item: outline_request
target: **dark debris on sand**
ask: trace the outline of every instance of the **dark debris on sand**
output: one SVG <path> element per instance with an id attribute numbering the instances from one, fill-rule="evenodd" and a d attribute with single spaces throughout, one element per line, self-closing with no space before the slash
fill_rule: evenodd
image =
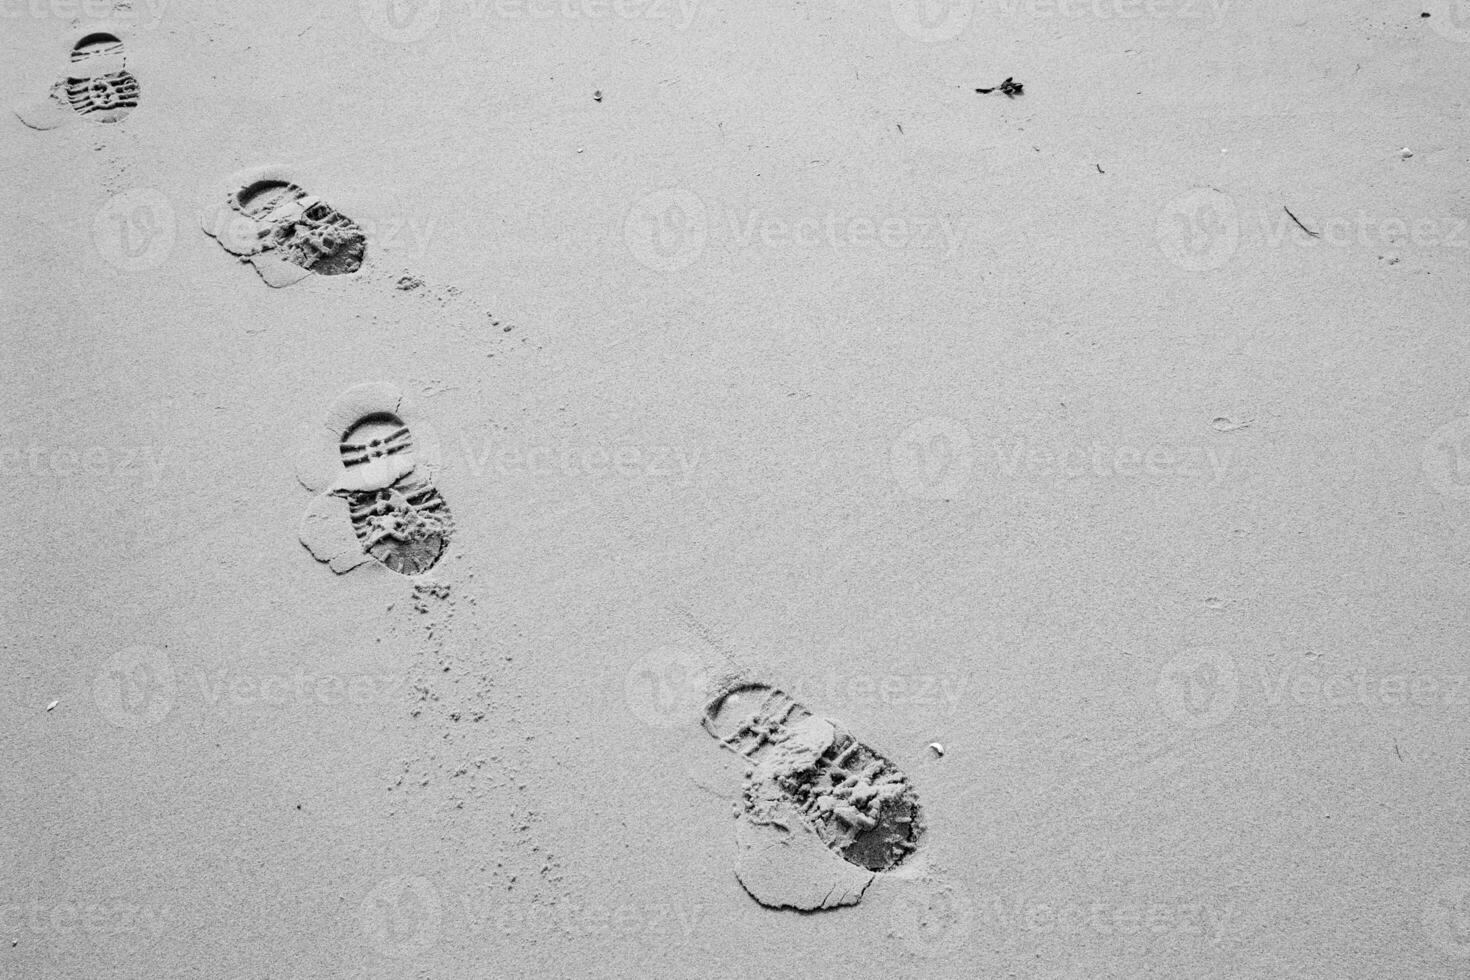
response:
<path id="1" fill-rule="evenodd" d="M 1023 83 L 1016 82 L 1012 77 L 1007 77 L 1000 85 L 988 88 L 976 88 L 975 92 L 982 94 L 989 94 L 998 91 L 1013 99 L 1018 95 L 1024 94 L 1024 88 Z"/>

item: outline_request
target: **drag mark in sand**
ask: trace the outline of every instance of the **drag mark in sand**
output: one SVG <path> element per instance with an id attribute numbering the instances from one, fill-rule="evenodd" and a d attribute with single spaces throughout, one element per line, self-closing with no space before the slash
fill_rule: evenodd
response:
<path id="1" fill-rule="evenodd" d="M 277 288 L 290 285 L 313 273 L 328 276 L 356 273 L 362 266 L 366 252 L 366 236 L 359 225 L 317 197 L 306 192 L 278 168 L 262 168 L 237 175 L 227 183 L 234 187 L 224 194 L 224 207 L 211 202 L 204 211 L 203 231 L 217 239 L 225 250 L 252 264 L 267 284 Z"/>
<path id="2" fill-rule="evenodd" d="M 750 763 L 745 781 L 737 839 L 739 858 L 736 874 L 747 891 L 764 906 L 812 911 L 857 903 L 876 875 L 896 868 L 916 850 L 923 831 L 922 815 L 913 787 L 893 763 L 851 735 L 839 722 L 817 716 L 783 692 L 762 684 L 741 684 L 720 694 L 707 707 L 702 725 L 715 739 Z"/>
<path id="3" fill-rule="evenodd" d="M 410 411 L 398 389 L 386 384 L 363 384 L 348 390 L 335 402 L 324 425 L 304 452 L 297 474 L 306 487 L 320 492 L 303 519 L 300 537 L 305 548 L 340 575 L 372 559 L 400 574 L 415 576 L 429 572 L 445 553 L 453 525 L 449 509 L 433 483 L 434 449 L 419 455 L 404 417 Z"/>
<path id="4" fill-rule="evenodd" d="M 15 113 L 27 127 L 38 130 L 51 130 L 79 118 L 102 123 L 120 122 L 139 105 L 140 87 L 137 78 L 125 69 L 126 49 L 118 35 L 105 31 L 93 30 L 79 38 L 72 46 L 67 74 L 43 96 L 26 100 L 13 106 Z"/>

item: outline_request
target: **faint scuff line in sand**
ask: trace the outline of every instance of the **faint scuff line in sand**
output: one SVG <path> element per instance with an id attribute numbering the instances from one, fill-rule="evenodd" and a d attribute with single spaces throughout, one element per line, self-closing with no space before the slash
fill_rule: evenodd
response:
<path id="1" fill-rule="evenodd" d="M 700 621 L 687 606 L 677 602 L 672 602 L 666 607 L 680 619 L 683 625 L 693 633 L 711 649 L 724 659 L 733 668 L 739 670 L 740 666 L 731 650 L 720 635 Z"/>
<path id="2" fill-rule="evenodd" d="M 575 392 L 598 400 L 612 407 L 617 407 L 597 390 L 585 390 L 590 386 L 602 380 L 618 366 L 624 356 L 642 350 L 625 346 L 633 341 L 645 338 L 657 333 L 667 333 L 668 324 L 660 323 L 623 336 L 597 348 L 580 361 L 570 361 L 550 371 L 541 383 L 540 390 L 529 395 L 519 405 L 522 411 L 526 411 L 557 395 Z M 618 348 L 623 348 L 616 357 L 609 358 L 605 355 Z M 589 364 L 595 367 L 583 375 Z"/>
<path id="3" fill-rule="evenodd" d="M 1254 421 L 1254 418 L 1221 415 L 1212 419 L 1211 426 L 1218 432 L 1227 433 L 1250 427 Z"/>
<path id="4" fill-rule="evenodd" d="M 1082 762 L 1062 779 L 1040 785 L 1037 792 L 1049 802 L 1036 801 L 1039 808 L 1053 810 L 1060 807 L 1071 812 L 1086 804 L 1089 812 L 1130 805 L 1148 789 L 1172 777 L 1196 778 L 1210 769 L 1210 760 L 1196 751 L 1204 740 L 1195 732 L 1180 732 L 1171 726 L 1155 725 L 1130 738 L 1111 739 L 1098 754 Z M 963 805 L 979 794 L 996 788 L 995 784 L 980 781 L 961 791 L 953 805 Z M 1085 793 L 1090 799 L 1090 805 L 1081 798 Z"/>
<path id="5" fill-rule="evenodd" d="M 160 551 L 177 544 L 194 541 L 212 532 L 219 532 L 226 517 L 247 510 L 247 502 L 243 499 L 233 499 L 221 506 L 215 506 L 202 516 L 201 524 L 181 529 L 167 521 L 148 524 L 147 528 L 160 529 L 166 532 L 155 538 L 151 538 L 143 534 L 132 540 L 131 547 L 136 550 Z M 135 523 L 134 527 L 141 531 L 146 526 Z M 168 534 L 169 529 L 179 533 Z"/>
<path id="6" fill-rule="evenodd" d="M 298 40 L 308 32 L 313 29 L 319 23 L 324 6 L 319 6 L 316 9 L 310 21 L 296 36 Z"/>

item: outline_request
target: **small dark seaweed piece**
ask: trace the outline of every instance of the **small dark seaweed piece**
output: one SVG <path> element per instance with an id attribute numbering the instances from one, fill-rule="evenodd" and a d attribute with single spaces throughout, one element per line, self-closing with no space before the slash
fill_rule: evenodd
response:
<path id="1" fill-rule="evenodd" d="M 1000 85 L 988 88 L 976 88 L 975 91 L 980 94 L 988 94 L 998 91 L 1013 99 L 1016 95 L 1024 94 L 1024 87 L 1022 83 L 1017 82 L 1011 77 L 1007 77 Z"/>

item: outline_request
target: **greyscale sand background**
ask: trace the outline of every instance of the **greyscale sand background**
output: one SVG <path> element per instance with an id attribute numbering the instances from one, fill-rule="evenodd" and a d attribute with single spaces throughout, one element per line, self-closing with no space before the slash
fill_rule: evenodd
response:
<path id="1" fill-rule="evenodd" d="M 92 19 L 115 23 L 142 96 L 128 119 L 39 131 L 5 120 L 1 451 L 9 483 L 1 712 L 7 760 L 0 842 L 0 967 L 7 976 L 1459 977 L 1470 955 L 1470 835 L 1466 835 L 1470 490 L 1466 93 L 1470 16 L 1462 4 L 988 0 L 916 3 L 551 2 L 110 4 L 5 0 L 0 85 L 13 102 L 45 92 Z M 809 915 L 759 906 L 732 874 L 738 766 L 698 726 L 707 680 L 734 670 L 783 688 L 887 754 L 917 788 L 929 827 L 919 854 L 851 907 Z M 379 380 L 412 398 L 456 524 L 448 555 L 421 580 L 371 565 L 338 577 L 301 548 L 298 455 L 338 394 Z M 274 289 L 200 231 L 202 201 L 231 172 L 275 163 L 369 231 L 363 271 Z M 1011 75 L 1024 95 L 975 94 Z"/>

